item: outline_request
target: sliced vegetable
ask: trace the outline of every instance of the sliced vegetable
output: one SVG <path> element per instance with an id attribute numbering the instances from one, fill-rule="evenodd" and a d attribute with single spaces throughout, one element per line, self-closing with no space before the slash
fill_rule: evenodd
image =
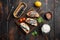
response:
<path id="1" fill-rule="evenodd" d="M 25 21 L 27 19 L 25 18 L 21 18 Z"/>
<path id="2" fill-rule="evenodd" d="M 35 36 L 34 32 L 33 31 L 32 35 Z"/>
<path id="3" fill-rule="evenodd" d="M 40 23 L 44 22 L 44 19 L 42 17 L 38 17 L 40 18 L 37 18 L 37 21 Z"/>
<path id="4" fill-rule="evenodd" d="M 20 19 L 20 23 L 21 22 L 24 20 Z"/>
<path id="5" fill-rule="evenodd" d="M 33 36 L 37 36 L 37 31 L 35 31 L 33 32 L 32 33 Z"/>
<path id="6" fill-rule="evenodd" d="M 26 18 L 22 18 L 18 21 L 21 22 L 22 22 L 26 20 Z"/>
<path id="7" fill-rule="evenodd" d="M 37 35 L 37 31 L 35 31 L 36 36 Z"/>

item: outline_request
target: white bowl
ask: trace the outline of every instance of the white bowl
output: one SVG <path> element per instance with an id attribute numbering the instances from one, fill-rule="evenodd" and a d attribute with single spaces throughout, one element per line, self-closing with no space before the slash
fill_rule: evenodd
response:
<path id="1" fill-rule="evenodd" d="M 45 24 L 41 27 L 41 31 L 45 33 L 49 33 L 51 29 L 50 26 L 51 25 Z"/>

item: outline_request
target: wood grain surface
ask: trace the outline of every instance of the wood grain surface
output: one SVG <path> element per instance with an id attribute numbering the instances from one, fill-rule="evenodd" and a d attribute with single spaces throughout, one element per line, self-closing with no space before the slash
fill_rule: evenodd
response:
<path id="1" fill-rule="evenodd" d="M 59 25 L 60 27 L 59 23 L 60 25 L 60 10 L 59 12 L 60 8 L 59 10 L 60 6 L 58 5 L 60 5 L 59 1 L 60 2 L 59 0 L 38 0 L 42 2 L 42 6 L 43 7 L 37 8 L 34 6 L 34 2 L 37 0 L 0 0 L 0 40 L 60 40 L 60 30 L 59 32 L 60 28 Z M 47 23 L 51 26 L 51 32 L 47 34 L 42 34 L 40 31 L 41 26 L 40 24 L 39 28 L 34 29 L 38 32 L 38 35 L 34 37 L 34 35 L 33 37 L 31 33 L 28 35 L 23 34 L 20 29 L 19 31 L 18 29 L 19 29 L 15 23 L 14 19 L 15 21 L 15 19 L 12 14 L 13 14 L 14 11 L 19 3 L 20 2 L 25 2 L 27 5 L 28 6 L 24 13 L 26 13 L 30 8 L 34 8 L 39 14 L 41 11 L 41 15 L 43 13 L 44 14 L 46 12 L 51 11 L 53 13 L 53 17 L 52 20 L 44 22 Z M 33 31 L 34 31 L 34 30 L 33 29 Z M 58 31 L 57 32 L 57 30 L 58 30 Z"/>

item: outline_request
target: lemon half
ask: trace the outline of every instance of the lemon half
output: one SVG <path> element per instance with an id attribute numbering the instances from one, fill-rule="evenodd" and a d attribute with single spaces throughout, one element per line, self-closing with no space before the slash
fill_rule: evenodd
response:
<path id="1" fill-rule="evenodd" d="M 42 3 L 39 1 L 37 1 L 33 4 L 37 7 L 41 7 Z"/>

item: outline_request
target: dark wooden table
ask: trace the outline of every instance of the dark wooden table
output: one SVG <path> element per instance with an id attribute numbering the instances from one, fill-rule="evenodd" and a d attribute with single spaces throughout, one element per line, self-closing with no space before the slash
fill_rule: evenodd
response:
<path id="1" fill-rule="evenodd" d="M 60 20 L 59 19 L 60 19 L 60 16 L 59 16 L 60 14 L 59 13 L 60 12 L 59 9 L 60 8 L 59 5 L 60 5 L 59 0 L 40 0 L 42 2 L 42 7 L 41 8 L 36 8 L 36 7 L 35 8 L 33 4 L 36 0 L 2 0 L 0 1 L 0 38 L 1 40 L 47 40 L 48 39 L 48 40 L 55 40 L 56 39 L 56 40 L 59 40 L 60 37 L 60 31 L 56 31 L 60 29 L 60 27 L 59 27 L 60 25 L 59 24 L 60 24 Z M 51 26 L 51 32 L 49 34 L 47 34 L 47 37 L 46 37 L 46 35 L 41 34 L 40 31 L 38 30 L 39 28 L 35 29 L 38 32 L 38 36 L 36 36 L 35 37 L 31 35 L 31 33 L 29 35 L 25 35 L 23 33 L 19 31 L 14 21 L 15 18 L 13 17 L 12 13 L 13 13 L 14 10 L 17 6 L 19 2 L 23 1 L 22 2 L 25 2 L 28 6 L 25 12 L 27 12 L 31 8 L 33 7 L 37 12 L 40 13 L 41 9 L 43 11 L 43 13 L 50 11 L 53 13 L 53 17 L 52 20 L 48 21 L 46 23 L 48 23 Z M 49 2 L 47 3 L 47 2 Z M 46 38 L 48 38 L 46 39 Z"/>

